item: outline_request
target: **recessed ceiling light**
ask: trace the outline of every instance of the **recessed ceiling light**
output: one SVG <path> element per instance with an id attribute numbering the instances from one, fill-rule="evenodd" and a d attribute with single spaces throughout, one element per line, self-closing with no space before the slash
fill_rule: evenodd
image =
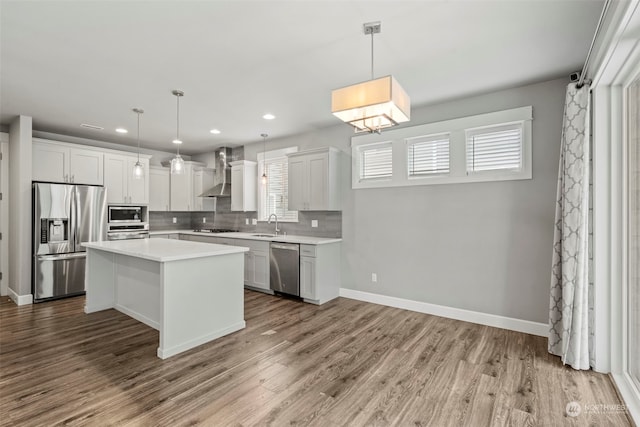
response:
<path id="1" fill-rule="evenodd" d="M 221 132 L 220 130 L 216 129 L 211 129 L 210 132 L 212 134 L 220 134 Z"/>
<path id="2" fill-rule="evenodd" d="M 104 128 L 96 125 L 86 124 L 87 123 L 83 123 L 79 125 L 82 127 L 83 127 L 95 130 L 104 130 Z"/>
<path id="3" fill-rule="evenodd" d="M 275 119 L 275 115 L 274 115 L 270 113 L 267 113 L 263 115 L 263 118 L 267 120 L 271 120 Z"/>
<path id="4" fill-rule="evenodd" d="M 129 133 L 127 132 L 129 131 L 123 128 L 116 128 L 116 132 L 123 134 Z"/>
<path id="5" fill-rule="evenodd" d="M 177 139 L 174 139 L 172 142 L 175 144 L 182 144 L 182 141 Z"/>

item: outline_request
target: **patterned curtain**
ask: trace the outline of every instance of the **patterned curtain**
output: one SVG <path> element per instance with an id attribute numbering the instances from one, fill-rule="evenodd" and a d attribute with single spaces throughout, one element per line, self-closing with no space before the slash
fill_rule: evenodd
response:
<path id="1" fill-rule="evenodd" d="M 578 89 L 576 83 L 570 83 L 567 88 L 564 112 L 556 206 L 549 321 L 550 330 L 548 344 L 549 352 L 561 357 L 564 364 L 568 364 L 575 369 L 589 369 L 589 314 L 589 288 L 588 283 L 589 261 L 589 158 L 589 134 L 590 100 L 588 84 Z"/>

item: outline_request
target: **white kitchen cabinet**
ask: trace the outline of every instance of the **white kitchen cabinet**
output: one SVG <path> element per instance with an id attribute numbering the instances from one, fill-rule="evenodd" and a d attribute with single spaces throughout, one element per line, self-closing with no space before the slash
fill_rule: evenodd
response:
<path id="1" fill-rule="evenodd" d="M 199 168 L 194 168 L 193 177 L 193 201 L 191 210 L 196 211 L 215 211 L 216 207 L 216 198 L 206 197 L 199 197 L 200 194 L 214 186 L 214 169 L 198 167 Z"/>
<path id="2" fill-rule="evenodd" d="M 154 234 L 149 236 L 149 238 L 161 238 L 178 240 L 180 235 L 173 233 L 170 234 Z"/>
<path id="3" fill-rule="evenodd" d="M 288 205 L 290 210 L 328 211 L 341 209 L 339 181 L 340 175 L 339 150 L 333 147 L 327 147 L 288 154 Z"/>
<path id="4" fill-rule="evenodd" d="M 169 211 L 170 203 L 170 169 L 163 167 L 149 167 L 149 211 Z"/>
<path id="5" fill-rule="evenodd" d="M 136 204 L 147 205 L 149 202 L 149 160 L 147 156 L 141 156 L 140 161 L 143 165 L 144 171 L 143 176 L 139 179 L 134 178 L 133 173 L 133 168 L 138 159 L 138 155 L 128 155 L 112 153 L 108 153 L 104 155 L 104 184 L 107 190 L 107 200 L 108 204 Z"/>
<path id="6" fill-rule="evenodd" d="M 240 211 L 245 212 L 257 210 L 257 162 L 243 160 L 241 161 L 235 161 L 230 163 L 231 167 L 231 211 Z"/>
<path id="7" fill-rule="evenodd" d="M 339 291 L 341 283 L 341 259 L 340 254 L 341 246 L 339 242 L 320 245 L 300 245 L 300 295 L 305 302 L 316 304 L 322 304 L 339 296 Z"/>
<path id="8" fill-rule="evenodd" d="M 234 246 L 240 246 L 247 247 L 251 250 L 245 254 L 245 286 L 255 289 L 271 293 L 269 282 L 269 249 L 270 243 L 266 241 L 235 239 Z"/>
<path id="9" fill-rule="evenodd" d="M 97 149 L 85 148 L 81 146 L 73 146 L 73 144 L 67 144 L 34 139 L 32 149 L 32 179 L 36 181 L 42 181 L 68 183 L 96 185 L 103 185 L 103 153 Z"/>
<path id="10" fill-rule="evenodd" d="M 196 168 L 201 168 L 205 166 L 203 163 L 197 162 L 185 161 L 183 174 L 170 174 L 170 211 L 191 211 L 195 210 L 194 201 L 194 188 L 193 175 Z"/>

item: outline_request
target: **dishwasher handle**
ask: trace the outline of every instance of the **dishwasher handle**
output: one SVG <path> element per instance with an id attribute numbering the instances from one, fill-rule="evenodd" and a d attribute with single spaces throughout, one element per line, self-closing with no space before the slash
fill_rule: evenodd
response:
<path id="1" fill-rule="evenodd" d="M 299 246 L 298 244 L 278 243 L 274 243 L 272 242 L 270 246 L 270 247 L 274 249 L 278 249 L 294 251 L 299 252 Z"/>

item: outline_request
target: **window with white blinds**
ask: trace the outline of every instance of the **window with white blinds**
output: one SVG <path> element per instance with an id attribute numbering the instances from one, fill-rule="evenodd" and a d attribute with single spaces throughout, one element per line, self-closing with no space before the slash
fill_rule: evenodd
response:
<path id="1" fill-rule="evenodd" d="M 532 179 L 532 136 L 533 106 L 524 106 L 515 108 L 419 125 L 388 130 L 380 134 L 361 134 L 351 138 L 352 166 L 352 188 L 356 189 L 470 183 Z"/>
<path id="2" fill-rule="evenodd" d="M 288 210 L 288 160 L 286 156 L 278 150 L 277 152 L 267 152 L 266 160 L 259 158 L 259 175 L 266 171 L 267 179 L 267 183 L 264 185 L 259 177 L 259 194 L 258 219 L 266 222 L 271 214 L 276 214 L 279 221 L 288 222 L 298 222 L 298 212 Z"/>
<path id="3" fill-rule="evenodd" d="M 360 180 L 371 180 L 389 178 L 392 176 L 392 146 L 390 142 L 368 147 L 362 147 L 360 154 Z"/>
<path id="4" fill-rule="evenodd" d="M 500 125 L 478 129 L 470 129 L 466 131 L 466 158 L 467 172 L 471 173 L 500 170 L 505 171 L 518 171 L 522 168 L 523 146 L 523 123 L 514 123 L 516 124 Z"/>
<path id="5" fill-rule="evenodd" d="M 408 160 L 407 158 L 408 173 L 409 177 L 414 177 L 449 174 L 449 134 L 443 134 L 441 135 L 436 135 L 410 139 L 407 146 Z"/>

